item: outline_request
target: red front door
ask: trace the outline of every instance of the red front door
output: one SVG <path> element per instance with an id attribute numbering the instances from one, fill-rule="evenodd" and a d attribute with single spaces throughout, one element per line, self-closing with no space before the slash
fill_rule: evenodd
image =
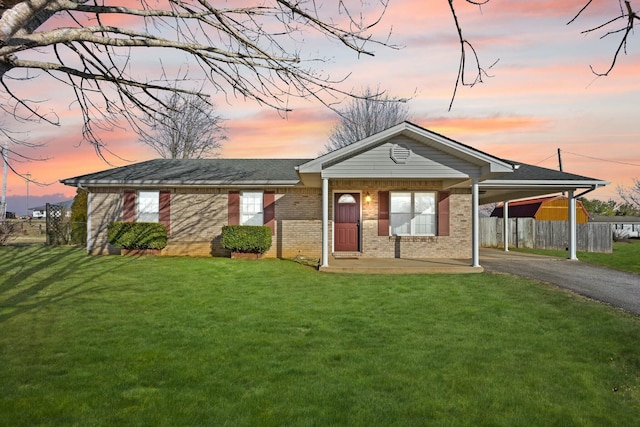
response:
<path id="1" fill-rule="evenodd" d="M 336 193 L 334 197 L 334 251 L 359 251 L 360 229 L 360 195 L 357 193 Z"/>

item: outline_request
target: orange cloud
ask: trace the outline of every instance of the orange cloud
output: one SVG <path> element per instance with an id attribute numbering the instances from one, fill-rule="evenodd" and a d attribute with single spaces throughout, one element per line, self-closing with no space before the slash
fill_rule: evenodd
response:
<path id="1" fill-rule="evenodd" d="M 539 131 L 548 125 L 549 120 L 540 117 L 496 116 L 491 117 L 447 117 L 427 118 L 424 122 L 428 128 L 444 135 L 459 135 L 497 133 L 506 133 L 515 130 L 532 130 Z"/>

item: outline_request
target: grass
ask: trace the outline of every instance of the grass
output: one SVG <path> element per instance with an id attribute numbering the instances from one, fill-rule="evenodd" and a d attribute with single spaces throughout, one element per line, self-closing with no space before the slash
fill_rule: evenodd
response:
<path id="1" fill-rule="evenodd" d="M 23 426 L 204 425 L 227 426 L 467 426 L 636 425 L 640 414 L 640 318 L 545 285 L 507 275 L 423 275 L 390 276 L 322 274 L 291 262 L 274 260 L 251 261 L 150 257 L 89 257 L 76 248 L 0 247 L 0 425 Z"/>
<path id="2" fill-rule="evenodd" d="M 613 243 L 613 253 L 609 254 L 581 252 L 577 252 L 577 256 L 580 261 L 598 265 L 614 269 L 635 273 L 640 273 L 640 239 L 619 241 Z M 515 248 L 511 250 L 559 257 L 567 258 L 567 251 Z"/>

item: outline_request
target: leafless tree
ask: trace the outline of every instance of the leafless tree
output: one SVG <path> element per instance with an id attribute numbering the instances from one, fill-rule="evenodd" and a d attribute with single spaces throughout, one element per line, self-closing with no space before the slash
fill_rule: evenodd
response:
<path id="1" fill-rule="evenodd" d="M 214 106 L 196 95 L 173 92 L 163 102 L 170 108 L 165 111 L 159 111 L 152 116 L 148 123 L 150 130 L 140 133 L 139 141 L 151 147 L 163 158 L 192 158 L 217 157 L 222 141 L 226 140 L 225 130 L 222 124 L 224 120 L 221 116 L 217 114 Z"/>
<path id="2" fill-rule="evenodd" d="M 409 112 L 405 99 L 392 98 L 387 94 L 382 93 L 378 87 L 377 91 L 367 86 L 358 97 L 353 98 L 345 108 L 339 111 L 339 122 L 330 130 L 329 141 L 324 147 L 323 153 L 330 152 L 351 144 L 409 119 Z"/>
<path id="3" fill-rule="evenodd" d="M 617 189 L 618 194 L 625 203 L 627 205 L 631 208 L 635 209 L 636 211 L 640 211 L 640 179 L 636 178 L 633 181 L 633 185 L 629 187 L 618 186 Z"/>
<path id="4" fill-rule="evenodd" d="M 328 105 L 349 94 L 339 89 L 340 77 L 336 80 L 317 69 L 317 62 L 327 60 L 304 52 L 306 39 L 315 35 L 325 36 L 359 55 L 373 55 L 372 46 L 388 44 L 373 38 L 372 28 L 384 14 L 388 0 L 381 0 L 373 6 L 360 4 L 365 13 L 353 9 L 343 0 L 322 4 L 313 0 L 266 0 L 258 2 L 214 2 L 210 0 L 133 0 L 115 5 L 108 0 L 4 0 L 0 26 L 0 95 L 5 97 L 0 106 L 20 120 L 37 120 L 59 126 L 59 115 L 43 106 L 44 100 L 32 99 L 25 95 L 25 83 L 50 77 L 68 86 L 84 119 L 83 136 L 101 153 L 105 148 L 98 131 L 118 126 L 123 118 L 137 131 L 142 118 L 152 117 L 167 106 L 162 95 L 164 91 L 193 94 L 205 98 L 202 93 L 178 89 L 177 80 L 198 79 L 208 93 L 219 93 L 256 101 L 282 111 L 289 111 L 290 97 L 310 97 Z M 150 58 L 157 58 L 156 74 L 147 76 L 139 65 L 148 63 Z M 170 52 L 184 55 L 178 66 L 171 62 Z"/>

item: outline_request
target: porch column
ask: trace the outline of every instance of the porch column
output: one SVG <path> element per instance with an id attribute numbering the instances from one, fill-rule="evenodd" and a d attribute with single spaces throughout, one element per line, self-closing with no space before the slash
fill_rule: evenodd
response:
<path id="1" fill-rule="evenodd" d="M 509 202 L 504 200 L 503 205 L 503 235 L 504 251 L 507 252 L 509 251 L 509 236 L 510 232 L 509 221 L 509 216 L 508 214 Z"/>
<path id="2" fill-rule="evenodd" d="M 576 227 L 577 229 L 576 220 L 576 200 L 574 196 L 574 191 L 568 191 L 568 211 L 569 233 L 569 260 L 578 260 L 576 253 Z"/>
<path id="3" fill-rule="evenodd" d="M 329 206 L 329 187 L 327 178 L 323 178 L 322 181 L 322 260 L 321 267 L 328 267 L 328 257 L 329 252 L 328 247 L 328 239 L 329 235 L 328 230 Z"/>
<path id="4" fill-rule="evenodd" d="M 479 258 L 479 187 L 477 178 L 473 178 L 472 183 L 472 267 L 480 267 Z"/>

